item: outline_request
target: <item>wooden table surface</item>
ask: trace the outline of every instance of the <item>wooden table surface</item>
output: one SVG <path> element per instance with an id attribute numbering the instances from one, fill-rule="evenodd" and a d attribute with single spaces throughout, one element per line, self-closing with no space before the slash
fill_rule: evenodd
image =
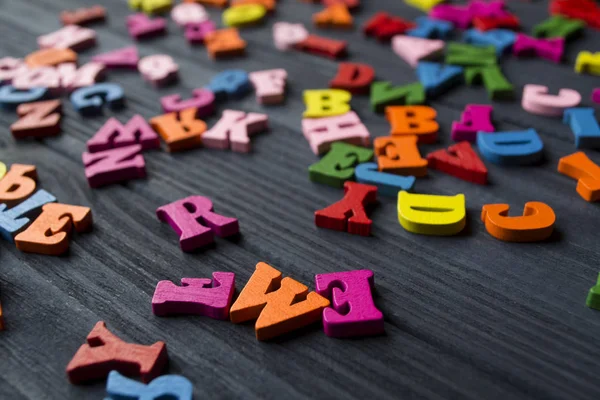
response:
<path id="1" fill-rule="evenodd" d="M 260 26 L 241 30 L 248 45 L 246 57 L 214 62 L 203 47 L 190 47 L 177 26 L 170 20 L 168 35 L 138 44 L 141 55 L 170 54 L 180 66 L 180 83 L 158 90 L 145 83 L 137 72 L 109 70 L 108 81 L 122 84 L 128 101 L 125 110 L 91 118 L 81 118 L 65 100 L 62 135 L 38 141 L 15 141 L 8 130 L 16 114 L 0 111 L 0 161 L 37 165 L 40 187 L 54 194 L 60 202 L 93 208 L 94 232 L 73 237 L 69 254 L 59 258 L 21 253 L 11 243 L 0 241 L 0 293 L 7 329 L 0 333 L 0 399 L 103 398 L 105 382 L 84 386 L 70 385 L 64 369 L 95 323 L 101 320 L 124 340 L 147 345 L 162 339 L 169 346 L 169 373 L 183 375 L 193 381 L 196 399 L 271 399 L 332 398 L 357 399 L 588 399 L 600 396 L 600 313 L 584 306 L 587 292 L 596 280 L 600 258 L 598 235 L 600 209 L 577 196 L 575 181 L 556 172 L 559 158 L 575 151 L 572 131 L 558 119 L 530 115 L 519 106 L 522 89 L 526 83 L 546 84 L 554 94 L 562 87 L 579 90 L 588 106 L 592 87 L 600 87 L 599 77 L 576 74 L 572 68 L 579 50 L 599 51 L 600 32 L 587 29 L 583 38 L 569 43 L 564 64 L 557 65 L 545 60 L 503 57 L 502 69 L 517 91 L 517 101 L 494 103 L 493 121 L 498 131 L 535 128 L 545 142 L 543 165 L 509 168 L 488 164 L 491 184 L 480 187 L 435 171 L 415 184 L 416 193 L 451 195 L 465 193 L 469 220 L 463 233 L 453 237 L 427 237 L 408 233 L 398 224 L 395 198 L 382 197 L 372 213 L 373 236 L 362 237 L 315 227 L 313 213 L 343 197 L 341 190 L 309 182 L 307 167 L 316 160 L 301 132 L 302 90 L 327 87 L 337 68 L 335 61 L 297 52 L 283 53 L 274 49 L 271 28 L 275 21 L 303 22 L 315 33 L 310 16 L 322 7 L 293 0 L 280 0 L 276 14 Z M 256 341 L 252 323 L 239 325 L 195 316 L 160 318 L 151 313 L 151 298 L 158 280 L 178 281 L 181 277 L 209 277 L 213 271 L 235 272 L 238 292 L 261 260 L 314 289 L 314 274 L 368 268 L 375 272 L 377 306 L 385 315 L 386 336 L 349 340 L 329 339 L 318 324 L 269 342 Z M 193 89 L 204 86 L 218 72 L 231 67 L 252 71 L 284 67 L 290 75 L 286 104 L 266 108 L 258 105 L 253 95 L 219 104 L 217 114 L 206 121 L 211 127 L 225 108 L 268 113 L 271 131 L 255 136 L 250 155 L 202 148 L 182 153 L 146 152 L 148 178 L 94 190 L 87 185 L 81 160 L 86 142 L 111 115 L 125 121 L 137 113 L 147 118 L 161 114 L 159 97 L 178 92 L 187 98 Z M 155 208 L 190 195 L 210 196 L 218 212 L 239 218 L 242 235 L 237 241 L 217 239 L 215 246 L 193 254 L 182 253 L 173 230 L 155 217 Z M 96 3 L 92 0 L 0 0 L 0 56 L 23 57 L 37 48 L 36 37 L 59 28 L 59 11 Z M 545 243 L 511 244 L 491 238 L 479 218 L 482 204 L 509 203 L 517 216 L 527 201 L 544 201 L 557 212 L 556 233 Z M 318 30 L 320 34 L 349 41 L 349 60 L 370 63 L 379 78 L 402 84 L 416 81 L 415 72 L 386 45 L 364 37 L 358 28 L 351 31 Z M 429 103 L 437 110 L 441 129 L 438 144 L 420 146 L 422 154 L 450 145 L 450 127 L 468 103 L 489 104 L 484 87 L 461 86 Z M 81 54 L 83 63 L 93 55 L 132 44 L 124 24 L 129 11 L 124 0 L 104 0 L 110 18 L 97 26 L 98 46 Z M 357 27 L 380 9 L 410 19 L 423 14 L 399 0 L 365 0 L 356 15 Z M 509 1 L 509 8 L 518 15 L 526 32 L 548 16 L 546 1 L 529 2 Z M 375 115 L 368 106 L 368 96 L 353 96 L 352 105 L 374 136 L 387 136 L 389 126 L 383 115 Z M 210 9 L 213 20 L 220 21 L 220 10 Z M 600 163 L 598 152 L 586 151 L 593 160 Z"/>

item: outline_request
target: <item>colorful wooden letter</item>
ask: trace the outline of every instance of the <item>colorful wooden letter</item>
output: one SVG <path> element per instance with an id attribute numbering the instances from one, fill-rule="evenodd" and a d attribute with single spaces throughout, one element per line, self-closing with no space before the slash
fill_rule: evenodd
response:
<path id="1" fill-rule="evenodd" d="M 360 183 L 377 186 L 378 190 L 378 193 L 385 196 L 396 197 L 400 190 L 411 190 L 416 180 L 415 176 L 402 176 L 378 171 L 378 165 L 375 163 L 364 163 L 358 165 L 355 169 L 356 181 Z"/>
<path id="2" fill-rule="evenodd" d="M 487 179 L 488 171 L 484 164 L 468 142 L 464 141 L 451 146 L 447 150 L 443 149 L 432 152 L 427 157 L 429 167 L 436 169 L 463 180 L 483 185 L 487 184 Z"/>
<path id="3" fill-rule="evenodd" d="M 588 51 L 583 51 L 578 54 L 575 65 L 575 72 L 582 73 L 586 72 L 590 74 L 596 75 L 600 75 L 600 52 L 592 53 Z"/>
<path id="4" fill-rule="evenodd" d="M 594 202 L 600 200 L 600 167 L 588 158 L 586 154 L 582 152 L 578 152 L 564 157 L 559 160 L 558 171 L 562 174 L 566 175 L 578 181 L 576 189 L 580 196 L 589 202 Z"/>
<path id="5" fill-rule="evenodd" d="M 117 119 L 111 118 L 102 126 L 92 138 L 87 141 L 88 152 L 92 153 L 138 144 L 145 150 L 160 148 L 160 142 L 157 134 L 151 128 L 143 117 L 138 114 L 134 116 L 128 121 L 126 125 L 122 125 Z"/>
<path id="6" fill-rule="evenodd" d="M 439 129 L 439 125 L 436 121 L 437 113 L 434 108 L 427 106 L 388 106 L 385 110 L 387 119 L 390 123 L 391 127 L 390 135 L 397 136 L 415 135 L 418 139 L 418 143 L 434 143 L 437 139 L 437 133 Z"/>
<path id="7" fill-rule="evenodd" d="M 159 87 L 167 85 L 177 80 L 179 68 L 171 56 L 161 54 L 144 57 L 138 62 L 138 69 L 146 81 L 151 82 L 154 86 Z"/>
<path id="8" fill-rule="evenodd" d="M 239 233 L 239 225 L 237 219 L 223 216 L 213 212 L 213 203 L 209 198 L 201 196 L 191 196 L 160 207 L 156 211 L 157 216 L 162 222 L 167 222 L 180 237 L 179 240 L 180 246 L 183 251 L 190 252 L 214 242 L 214 235 L 221 237 L 228 237 Z"/>
<path id="9" fill-rule="evenodd" d="M 472 85 L 482 83 L 485 87 L 490 100 L 501 100 L 512 99 L 514 96 L 514 90 L 513 86 L 506 78 L 503 74 L 499 66 L 486 66 L 484 67 L 468 67 L 465 71 L 465 81 L 468 85 Z"/>
<path id="10" fill-rule="evenodd" d="M 91 115 L 101 113 L 103 104 L 107 104 L 112 109 L 118 109 L 124 107 L 124 93 L 123 89 L 120 85 L 113 83 L 102 83 L 78 89 L 71 94 L 70 99 L 75 109 L 83 115 Z"/>
<path id="11" fill-rule="evenodd" d="M 570 125 L 575 137 L 576 148 L 600 148 L 600 126 L 595 117 L 595 112 L 593 108 L 570 108 L 565 110 L 564 115 L 563 122 Z"/>
<path id="12" fill-rule="evenodd" d="M 356 145 L 369 146 L 370 142 L 370 133 L 355 112 L 351 112 L 338 116 L 323 118 L 306 118 L 302 120 L 302 128 L 304 136 L 308 141 L 313 152 L 317 155 L 329 151 L 332 143 L 340 141 Z"/>
<path id="13" fill-rule="evenodd" d="M 283 69 L 274 69 L 270 70 L 266 70 L 253 72 L 248 75 L 249 79 L 254 87 L 257 101 L 261 104 L 268 105 L 279 104 L 284 102 L 287 77 L 287 72 Z"/>
<path id="14" fill-rule="evenodd" d="M 29 103 L 38 101 L 44 98 L 49 91 L 47 88 L 43 87 L 33 88 L 34 89 L 21 90 L 17 89 L 11 85 L 6 85 L 4 86 L 0 86 L 0 107 L 6 109 L 13 109 L 24 103 Z"/>
<path id="15" fill-rule="evenodd" d="M 414 19 L 418 26 L 405 32 L 410 36 L 425 38 L 431 38 L 446 39 L 447 37 L 452 31 L 454 27 L 453 23 L 446 21 L 434 19 L 426 16 L 421 16 Z"/>
<path id="16" fill-rule="evenodd" d="M 12 164 L 10 169 L 0 181 L 0 204 L 4 203 L 9 207 L 14 206 L 21 202 L 31 195 L 36 189 L 37 172 L 36 167 L 32 165 Z"/>
<path id="17" fill-rule="evenodd" d="M 49 255 L 60 255 L 66 252 L 69 247 L 69 233 L 74 225 L 76 232 L 82 233 L 91 230 L 93 222 L 91 209 L 87 207 L 76 206 L 57 203 L 47 203 L 42 208 L 42 212 L 36 220 L 25 230 L 17 235 L 14 239 L 17 248 L 21 251 Z"/>
<path id="18" fill-rule="evenodd" d="M 142 179 L 146 177 L 145 161 L 142 154 L 142 147 L 139 143 L 127 146 L 92 153 L 88 152 L 82 153 L 82 158 L 85 168 L 85 175 L 88 181 L 89 187 L 96 188 L 111 184 L 137 179 Z"/>
<path id="19" fill-rule="evenodd" d="M 337 75 L 329 83 L 330 88 L 340 89 L 345 90 L 353 94 L 364 94 L 369 92 L 372 83 L 375 77 L 375 72 L 373 68 L 367 64 L 355 63 L 339 63 Z"/>
<path id="20" fill-rule="evenodd" d="M 240 323 L 256 319 L 255 329 L 257 340 L 267 340 L 311 324 L 321 319 L 322 310 L 330 304 L 329 300 L 314 292 L 309 292 L 307 287 L 301 283 L 288 277 L 282 279 L 282 273 L 265 263 L 261 262 L 256 265 L 256 269 L 230 310 L 230 318 L 233 323 Z M 277 290 L 272 289 L 279 286 Z"/>
<path id="21" fill-rule="evenodd" d="M 586 305 L 591 308 L 593 309 L 600 310 L 600 274 L 599 274 L 596 285 L 589 290 L 588 295 L 586 301 Z"/>
<path id="22" fill-rule="evenodd" d="M 394 52 L 408 63 L 411 67 L 416 68 L 419 62 L 425 60 L 429 60 L 437 58 L 443 54 L 445 43 L 443 40 L 426 39 L 410 36 L 398 35 L 392 38 L 392 48 Z"/>
<path id="23" fill-rule="evenodd" d="M 112 369 L 128 376 L 139 375 L 143 382 L 149 382 L 160 374 L 169 359 L 165 342 L 157 342 L 150 346 L 128 343 L 123 341 L 107 329 L 104 321 L 99 321 L 88 335 L 86 339 L 87 343 L 81 346 L 67 366 L 66 372 L 71 383 L 78 384 L 107 378 Z"/>
<path id="24" fill-rule="evenodd" d="M 484 158 L 493 163 L 503 165 L 529 165 L 538 163 L 543 158 L 543 143 L 534 128 L 523 131 L 507 132 L 501 132 L 489 134 L 480 132 L 477 137 L 477 145 Z"/>
<path id="25" fill-rule="evenodd" d="M 474 142 L 476 141 L 478 132 L 494 132 L 495 129 L 491 121 L 492 106 L 473 104 L 468 104 L 461 116 L 461 122 L 454 121 L 452 124 L 451 137 L 454 141 L 465 141 Z"/>
<path id="26" fill-rule="evenodd" d="M 420 82 L 424 89 L 427 96 L 435 97 L 444 93 L 463 82 L 463 74 L 464 70 L 461 66 L 445 65 L 437 63 L 421 61 L 417 64 L 416 72 Z"/>
<path id="27" fill-rule="evenodd" d="M 246 113 L 242 111 L 228 110 L 224 110 L 221 119 L 210 130 L 206 131 L 202 137 L 202 142 L 205 147 L 210 148 L 225 149 L 230 148 L 235 152 L 251 152 L 251 147 L 250 136 L 268 129 L 268 115 L 256 113 Z"/>
<path id="28" fill-rule="evenodd" d="M 323 309 L 323 324 L 326 335 L 332 337 L 346 337 L 378 335 L 384 333 L 384 325 L 383 314 L 376 308 L 372 296 L 371 289 L 374 285 L 374 273 L 370 270 L 357 270 L 353 271 L 319 274 L 315 276 L 315 284 L 317 293 L 331 300 L 333 306 Z"/>
<path id="29" fill-rule="evenodd" d="M 414 28 L 417 26 L 413 23 L 391 15 L 385 12 L 378 12 L 364 25 L 363 32 L 368 36 L 373 36 L 382 41 L 390 40 L 394 36 L 403 34 L 408 30 Z"/>
<path id="30" fill-rule="evenodd" d="M 211 58 L 216 59 L 242 55 L 245 53 L 246 43 L 239 35 L 238 29 L 233 28 L 221 29 L 206 34 L 204 41 L 208 52 Z"/>
<path id="31" fill-rule="evenodd" d="M 341 3 L 336 3 L 327 7 L 323 10 L 317 13 L 313 14 L 312 19 L 315 25 L 325 28 L 330 27 L 347 29 L 353 27 L 353 18 L 345 4 Z"/>
<path id="32" fill-rule="evenodd" d="M 152 118 L 150 121 L 152 128 L 162 137 L 166 144 L 169 152 L 176 152 L 190 149 L 198 147 L 202 145 L 202 136 L 205 132 L 207 127 L 205 122 L 197 118 L 197 108 L 189 108 L 181 111 L 166 114 Z"/>
<path id="33" fill-rule="evenodd" d="M 541 39 L 536 39 L 520 33 L 518 33 L 517 38 L 513 46 L 513 54 L 517 56 L 528 56 L 533 55 L 550 60 L 556 63 L 561 63 L 565 45 L 565 41 L 563 38 Z"/>
<path id="34" fill-rule="evenodd" d="M 167 280 L 161 281 L 157 284 L 152 301 L 152 310 L 155 315 L 162 316 L 181 314 L 188 314 L 203 315 L 215 319 L 225 320 L 229 318 L 229 310 L 235 290 L 235 273 L 213 272 L 213 279 L 195 278 L 182 278 L 180 287 Z"/>
<path id="35" fill-rule="evenodd" d="M 153 380 L 147 385 L 125 377 L 117 371 L 110 371 L 108 377 L 106 391 L 110 397 L 105 400 L 116 400 L 125 399 L 154 400 L 166 399 L 177 400 L 192 400 L 193 392 L 193 387 L 190 381 L 182 376 L 174 375 L 167 375 L 161 376 Z"/>
<path id="36" fill-rule="evenodd" d="M 492 204 L 484 205 L 482 209 L 481 218 L 489 234 L 502 241 L 515 242 L 532 242 L 544 240 L 551 236 L 556 218 L 553 209 L 544 203 L 538 202 L 529 202 L 525 204 L 523 216 L 517 217 L 509 217 L 508 214 L 510 206 L 507 204 Z"/>
<path id="37" fill-rule="evenodd" d="M 10 129 L 13 135 L 16 139 L 20 139 L 28 137 L 40 138 L 59 134 L 61 131 L 60 121 L 61 121 L 61 100 L 50 100 L 48 101 L 22 104 L 18 106 L 17 111 L 20 119 L 11 125 Z"/>
<path id="38" fill-rule="evenodd" d="M 581 102 L 581 95 L 576 90 L 568 89 L 560 89 L 558 95 L 552 95 L 548 94 L 548 88 L 545 86 L 528 84 L 524 86 L 522 101 L 522 107 L 527 111 L 534 114 L 549 116 L 563 116 L 564 110 L 568 108 L 576 107 Z"/>
<path id="39" fill-rule="evenodd" d="M 93 56 L 91 60 L 103 64 L 107 68 L 129 68 L 136 69 L 139 61 L 139 57 L 137 47 L 133 46 L 126 47 L 105 53 Z"/>
<path id="40" fill-rule="evenodd" d="M 85 25 L 90 23 L 104 20 L 106 16 L 106 11 L 104 7 L 97 5 L 87 8 L 82 8 L 71 10 L 64 11 L 60 13 L 60 18 L 63 25 Z"/>
<path id="41" fill-rule="evenodd" d="M 375 186 L 352 182 L 344 182 L 344 188 L 345 195 L 343 199 L 321 210 L 315 211 L 315 222 L 316 226 L 323 228 L 341 231 L 346 231 L 350 233 L 365 236 L 370 236 L 372 221 L 368 218 L 365 208 L 368 204 L 377 202 L 377 187 Z"/>
<path id="42" fill-rule="evenodd" d="M 459 234 L 464 228 L 466 224 L 466 213 L 465 198 L 464 194 L 459 194 L 455 196 L 446 196 L 415 194 L 411 194 L 405 191 L 401 191 L 398 196 L 398 216 L 401 226 L 407 231 L 418 234 L 447 236 Z"/>
<path id="43" fill-rule="evenodd" d="M 488 46 L 484 47 L 455 42 L 450 42 L 447 47 L 447 51 L 445 61 L 448 64 L 458 65 L 467 67 L 470 66 L 492 66 L 497 64 L 497 58 L 495 46 Z"/>
<path id="44" fill-rule="evenodd" d="M 349 112 L 351 108 L 349 103 L 352 97 L 351 93 L 347 91 L 338 89 L 325 89 L 321 90 L 305 90 L 303 95 L 306 108 L 303 114 L 303 118 L 316 118 L 329 117 L 344 114 Z"/>
<path id="45" fill-rule="evenodd" d="M 44 35 L 38 37 L 37 41 L 38 45 L 41 49 L 53 48 L 62 49 L 70 49 L 76 51 L 81 51 L 94 46 L 96 43 L 96 34 L 94 30 L 78 26 L 79 25 L 68 25 L 52 33 Z"/>
<path id="46" fill-rule="evenodd" d="M 293 24 L 286 22 L 276 22 L 273 26 L 273 37 L 276 48 L 281 51 L 285 51 L 291 49 L 295 45 L 305 40 L 309 34 L 303 24 Z"/>
<path id="47" fill-rule="evenodd" d="M 383 112 L 385 108 L 390 105 L 415 105 L 425 103 L 425 90 L 422 84 L 418 82 L 402 86 L 392 86 L 390 82 L 379 81 L 372 83 L 371 88 L 370 102 L 373 112 Z"/>
<path id="48" fill-rule="evenodd" d="M 311 181 L 320 183 L 339 188 L 343 187 L 345 181 L 354 179 L 354 166 L 360 163 L 367 162 L 371 160 L 373 156 L 373 151 L 369 149 L 364 148 L 341 142 L 336 142 L 331 144 L 331 149 L 319 162 L 312 164 L 309 168 L 309 177 Z"/>
<path id="49" fill-rule="evenodd" d="M 23 228 L 29 224 L 30 220 L 28 217 L 33 215 L 39 211 L 43 205 L 56 201 L 55 197 L 43 189 L 38 191 L 29 198 L 8 210 L 6 204 L 0 204 L 0 235 L 6 240 L 11 242 L 14 241 L 14 236 L 20 232 Z"/>
<path id="50" fill-rule="evenodd" d="M 229 70 L 226 70 L 216 75 L 205 88 L 213 92 L 216 99 L 219 100 L 224 100 L 228 97 L 235 98 L 243 97 L 246 93 L 250 91 L 252 87 L 248 74 L 244 70 L 236 69 Z"/>
<path id="51" fill-rule="evenodd" d="M 182 111 L 191 108 L 196 108 L 196 117 L 201 118 L 206 117 L 214 113 L 215 94 L 210 90 L 204 88 L 200 88 L 193 90 L 193 98 L 186 100 L 182 100 L 179 94 L 163 96 L 160 101 L 164 112 L 169 113 Z"/>
<path id="52" fill-rule="evenodd" d="M 130 36 L 137 40 L 163 34 L 166 32 L 166 20 L 163 18 L 150 18 L 144 14 L 140 13 L 136 14 L 128 15 L 126 22 Z"/>
<path id="53" fill-rule="evenodd" d="M 422 177 L 427 175 L 427 160 L 421 157 L 417 145 L 418 140 L 417 136 L 411 135 L 405 136 L 377 137 L 374 142 L 375 153 L 378 161 L 379 171 L 397 173 L 403 175 L 412 175 L 418 177 Z"/>

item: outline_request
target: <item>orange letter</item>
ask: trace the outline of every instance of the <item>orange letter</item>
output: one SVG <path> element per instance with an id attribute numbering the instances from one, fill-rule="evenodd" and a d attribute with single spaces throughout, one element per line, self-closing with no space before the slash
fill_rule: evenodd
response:
<path id="1" fill-rule="evenodd" d="M 321 319 L 323 309 L 330 304 L 329 300 L 314 292 L 308 292 L 308 287 L 288 277 L 282 279 L 282 273 L 265 263 L 261 262 L 256 265 L 256 269 L 230 310 L 230 318 L 233 323 L 239 323 L 251 320 L 257 319 L 255 326 L 257 340 L 266 340 L 308 325 Z"/>
<path id="2" fill-rule="evenodd" d="M 389 106 L 385 108 L 387 120 L 391 123 L 391 135 L 417 135 L 419 143 L 432 143 L 436 141 L 439 128 L 439 124 L 435 120 L 437 113 L 435 109 L 427 106 Z"/>
<path id="3" fill-rule="evenodd" d="M 401 136 L 383 137 L 377 138 L 374 142 L 375 152 L 378 158 L 378 163 L 379 171 L 391 172 L 409 176 L 410 175 L 418 177 L 422 177 L 427 175 L 427 169 L 428 161 L 422 158 L 417 147 L 417 136 L 412 135 L 410 136 Z"/>
<path id="4" fill-rule="evenodd" d="M 150 122 L 153 129 L 157 131 L 166 143 L 168 147 L 168 152 L 175 152 L 189 149 L 201 146 L 202 142 L 201 136 L 205 132 L 207 127 L 205 122 L 196 118 L 197 112 L 197 108 L 191 108 L 180 111 L 166 114 L 153 118 Z"/>
<path id="5" fill-rule="evenodd" d="M 589 202 L 594 202 L 600 200 L 600 167 L 593 162 L 582 152 L 578 152 L 565 157 L 564 157 L 559 160 L 558 171 L 563 174 L 578 180 L 577 188 L 576 189 L 580 196 Z"/>
<path id="6" fill-rule="evenodd" d="M 74 224 L 76 232 L 84 232 L 90 230 L 92 226 L 92 214 L 90 208 L 56 203 L 50 203 L 43 206 L 43 211 L 35 221 L 24 231 L 18 234 L 15 238 L 16 247 L 23 252 L 29 252 L 50 255 L 60 255 L 67 251 L 69 246 L 69 241 L 68 234 Z"/>
<path id="7" fill-rule="evenodd" d="M 336 3 L 317 13 L 313 14 L 313 20 L 314 24 L 320 27 L 328 27 L 328 26 L 344 28 L 352 28 L 353 24 L 353 19 L 345 4 Z"/>
<path id="8" fill-rule="evenodd" d="M 0 182 L 0 204 L 5 203 L 9 208 L 23 201 L 33 193 L 36 187 L 37 172 L 35 166 L 31 165 L 13 164 L 8 172 Z"/>
<path id="9" fill-rule="evenodd" d="M 208 52 L 213 59 L 244 54 L 246 46 L 246 42 L 240 38 L 238 30 L 234 28 L 230 28 L 228 29 L 223 29 L 208 33 L 205 39 L 205 44 Z"/>
<path id="10" fill-rule="evenodd" d="M 489 234 L 500 240 L 511 242 L 528 242 L 541 241 L 546 239 L 552 234 L 556 218 L 553 209 L 544 203 L 538 202 L 529 202 L 525 204 L 523 216 L 517 217 L 507 217 L 510 206 L 507 204 L 489 204 L 483 206 L 481 217 Z"/>

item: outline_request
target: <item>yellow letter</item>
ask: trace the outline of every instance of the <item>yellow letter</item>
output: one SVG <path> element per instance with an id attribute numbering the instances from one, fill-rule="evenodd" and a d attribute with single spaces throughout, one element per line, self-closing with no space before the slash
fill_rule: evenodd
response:
<path id="1" fill-rule="evenodd" d="M 600 75 L 600 52 L 592 53 L 588 51 L 583 51 L 578 54 L 576 61 L 575 68 L 576 73 L 582 73 L 587 72 L 596 75 Z"/>
<path id="2" fill-rule="evenodd" d="M 223 12 L 222 17 L 223 24 L 230 27 L 248 25 L 259 22 L 263 19 L 266 13 L 266 7 L 260 4 L 244 4 L 229 8 Z"/>
<path id="3" fill-rule="evenodd" d="M 466 213 L 465 198 L 464 194 L 459 194 L 455 196 L 446 196 L 415 194 L 411 194 L 405 191 L 401 191 L 398 196 L 398 215 L 399 221 L 405 230 L 414 233 L 429 235 L 440 235 L 445 236 L 458 234 L 465 227 L 466 221 Z"/>
<path id="4" fill-rule="evenodd" d="M 349 91 L 337 89 L 324 89 L 322 90 L 304 90 L 304 101 L 306 105 L 306 111 L 302 114 L 306 118 L 316 118 L 329 117 L 344 114 L 351 110 L 349 103 L 352 97 Z"/>

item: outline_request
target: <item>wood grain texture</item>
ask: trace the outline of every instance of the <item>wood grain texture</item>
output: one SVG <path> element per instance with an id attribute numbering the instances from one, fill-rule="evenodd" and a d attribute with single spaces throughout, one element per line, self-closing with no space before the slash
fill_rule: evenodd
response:
<path id="1" fill-rule="evenodd" d="M 155 90 L 134 71 L 110 72 L 107 80 L 124 85 L 128 106 L 119 112 L 83 119 L 66 103 L 62 135 L 39 141 L 14 141 L 8 127 L 17 119 L 15 113 L 0 111 L 0 161 L 37 165 L 40 185 L 65 203 L 92 207 L 95 223 L 94 232 L 74 237 L 68 257 L 55 258 L 21 253 L 9 242 L 0 241 L 0 292 L 7 330 L 0 333 L 0 398 L 25 399 L 103 398 L 104 383 L 78 387 L 68 383 L 65 367 L 96 322 L 102 319 L 121 339 L 142 344 L 166 341 L 170 358 L 169 374 L 181 374 L 193 381 L 196 398 L 227 399 L 300 399 L 304 398 L 445 399 L 586 399 L 600 396 L 597 380 L 600 372 L 600 313 L 585 307 L 586 293 L 596 280 L 600 255 L 598 248 L 599 206 L 582 201 L 575 191 L 576 182 L 556 172 L 559 158 L 575 151 L 571 129 L 558 120 L 527 114 L 517 102 L 494 103 L 493 117 L 498 130 L 537 129 L 545 144 L 545 162 L 539 167 L 503 168 L 488 164 L 491 184 L 483 188 L 434 171 L 416 183 L 415 192 L 450 195 L 466 193 L 468 216 L 466 231 L 457 237 L 419 237 L 403 230 L 397 220 L 395 198 L 382 198 L 373 212 L 373 238 L 315 228 L 313 212 L 341 199 L 342 191 L 309 182 L 307 167 L 317 160 L 301 132 L 302 90 L 325 88 L 337 69 L 337 62 L 297 52 L 282 53 L 274 49 L 270 28 L 275 21 L 303 22 L 317 33 L 309 18 L 322 7 L 293 0 L 280 0 L 276 14 L 262 26 L 243 29 L 242 36 L 248 42 L 247 57 L 214 63 L 202 47 L 189 47 L 178 27 L 170 20 L 168 35 L 139 43 L 140 55 L 170 54 L 180 66 L 180 84 Z M 157 281 L 192 277 L 209 278 L 214 271 L 236 272 L 236 287 L 242 288 L 261 260 L 314 289 L 314 274 L 367 268 L 375 271 L 376 305 L 384 312 L 386 336 L 355 340 L 329 339 L 318 325 L 265 344 L 254 339 L 253 323 L 241 325 L 194 316 L 162 318 L 151 315 L 151 298 Z M 204 149 L 175 154 L 159 151 L 145 153 L 148 179 L 93 190 L 88 187 L 80 157 L 86 143 L 111 115 L 124 122 L 138 113 L 147 118 L 161 114 L 159 96 L 180 92 L 185 98 L 227 67 L 253 71 L 283 67 L 289 73 L 289 90 L 285 106 L 261 107 L 252 96 L 218 105 L 217 114 L 206 122 L 212 127 L 224 109 L 269 113 L 270 132 L 254 137 L 252 154 Z M 219 212 L 240 219 L 241 237 L 237 240 L 218 239 L 215 246 L 194 254 L 182 253 L 172 228 L 156 219 L 155 208 L 190 195 L 209 196 Z M 36 37 L 60 28 L 60 11 L 94 4 L 95 0 L 0 0 L 0 54 L 23 57 L 36 48 Z M 599 50 L 600 32 L 587 29 L 584 37 L 570 44 L 562 66 L 539 59 L 504 58 L 502 68 L 520 95 L 525 83 L 546 84 L 553 93 L 564 87 L 580 90 L 588 106 L 591 88 L 600 86 L 599 77 L 576 75 L 572 66 L 579 50 Z M 478 215 L 484 203 L 509 203 L 516 216 L 527 201 L 546 201 L 557 213 L 556 232 L 547 243 L 523 244 L 503 243 L 487 235 Z M 378 78 L 401 84 L 416 81 L 415 72 L 386 45 L 365 38 L 358 29 L 349 32 L 318 31 L 324 35 L 349 41 L 349 60 L 372 64 Z M 421 146 L 422 154 L 450 145 L 450 127 L 468 103 L 488 104 L 485 88 L 461 86 L 431 103 L 436 109 L 441 127 L 439 143 Z M 131 44 L 124 22 L 130 12 L 123 0 L 105 0 L 108 22 L 93 26 L 98 32 L 98 46 L 81 54 L 81 60 Z M 422 13 L 398 0 L 365 0 L 355 19 L 359 26 L 379 9 L 411 19 Z M 371 113 L 366 96 L 355 96 L 351 104 L 374 136 L 386 136 L 390 128 L 384 116 Z M 510 7 L 521 19 L 526 31 L 547 17 L 547 2 L 510 2 Z M 220 21 L 220 10 L 209 9 L 212 19 Z M 588 151 L 594 162 L 600 162 L 600 154 Z"/>

